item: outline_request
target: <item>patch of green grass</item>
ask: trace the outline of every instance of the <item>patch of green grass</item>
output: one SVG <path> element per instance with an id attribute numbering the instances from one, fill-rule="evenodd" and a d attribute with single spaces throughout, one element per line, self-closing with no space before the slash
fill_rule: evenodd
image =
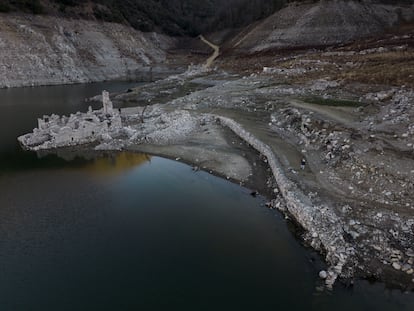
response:
<path id="1" fill-rule="evenodd" d="M 363 105 L 361 102 L 349 100 L 338 99 L 326 98 L 319 97 L 313 96 L 315 97 L 307 97 L 302 100 L 308 103 L 325 106 L 344 107 L 358 107 Z"/>

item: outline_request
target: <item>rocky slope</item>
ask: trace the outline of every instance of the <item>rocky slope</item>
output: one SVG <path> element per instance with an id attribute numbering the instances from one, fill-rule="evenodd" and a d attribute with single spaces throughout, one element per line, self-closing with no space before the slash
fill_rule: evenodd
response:
<path id="1" fill-rule="evenodd" d="M 0 12 L 15 12 L 39 14 L 90 20 L 97 20 L 111 22 L 116 22 L 132 26 L 136 29 L 148 32 L 157 30 L 170 35 L 190 35 L 195 36 L 209 31 L 227 28 L 244 26 L 270 15 L 285 4 L 287 0 L 228 0 L 224 1 L 218 0 L 207 0 L 203 1 L 193 0 L 83 0 L 0 0 Z"/>
<path id="2" fill-rule="evenodd" d="M 43 16 L 21 15 L 10 15 L 0 14 L 0 87 L 9 87 L 62 84 L 99 81 L 117 79 L 128 77 L 134 78 L 137 73 L 142 72 L 145 67 L 153 66 L 164 61 L 166 56 L 165 52 L 173 43 L 173 39 L 166 36 L 154 33 L 143 33 L 132 28 L 118 24 L 66 19 Z"/>
<path id="3" fill-rule="evenodd" d="M 247 27 L 228 43 L 228 47 L 244 52 L 255 52 L 281 48 L 314 47 L 344 43 L 359 38 L 375 35 L 382 32 L 386 29 L 408 21 L 414 20 L 414 4 L 382 4 L 371 1 L 354 1 L 334 0 L 332 1 L 322 1 L 315 3 L 293 3 L 257 24 Z"/>

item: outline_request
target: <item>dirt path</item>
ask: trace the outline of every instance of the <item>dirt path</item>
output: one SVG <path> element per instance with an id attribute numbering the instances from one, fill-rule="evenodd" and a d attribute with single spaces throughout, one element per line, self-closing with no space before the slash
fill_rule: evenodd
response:
<path id="1" fill-rule="evenodd" d="M 359 121 L 358 115 L 352 113 L 354 108 L 347 108 L 343 107 L 339 108 L 338 107 L 320 106 L 308 103 L 300 100 L 294 99 L 288 99 L 288 102 L 291 106 L 308 110 L 317 113 L 334 121 L 346 126 L 349 126 Z"/>
<path id="2" fill-rule="evenodd" d="M 200 35 L 199 37 L 203 42 L 211 47 L 214 51 L 214 53 L 209 57 L 204 65 L 204 68 L 210 68 L 212 64 L 219 55 L 220 51 L 220 47 L 205 39 L 203 35 Z"/>

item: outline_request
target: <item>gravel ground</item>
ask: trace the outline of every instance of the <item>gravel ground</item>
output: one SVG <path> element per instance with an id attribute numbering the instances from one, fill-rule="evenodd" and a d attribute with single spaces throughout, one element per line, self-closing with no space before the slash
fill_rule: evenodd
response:
<path id="1" fill-rule="evenodd" d="M 131 90 L 127 95 L 128 101 L 135 96 L 147 105 L 122 109 L 123 128 L 109 141 L 97 142 L 96 150 L 124 150 L 143 151 L 175 158 L 192 164 L 195 170 L 203 169 L 240 183 L 249 184 L 269 196 L 269 207 L 279 209 L 303 228 L 303 241 L 322 253 L 328 266 L 327 271 L 321 271 L 320 276 L 325 279 L 327 287 L 331 287 L 337 278 L 349 280 L 355 277 L 374 278 L 405 289 L 413 289 L 414 283 L 414 190 L 414 127 L 414 91 L 405 87 L 390 87 L 379 92 L 368 85 L 355 91 L 355 87 L 327 79 L 312 80 L 302 84 L 281 84 L 275 76 L 265 73 L 239 77 L 218 71 L 211 72 L 190 68 L 189 72 Z M 205 87 L 188 90 L 187 85 L 202 81 Z M 121 94 L 113 100 L 121 106 L 126 97 Z M 157 103 L 156 96 L 163 89 L 163 100 Z M 263 167 L 270 169 L 273 178 L 269 180 Z M 300 168 L 301 159 L 306 159 L 305 169 Z M 229 128 L 238 138 L 228 135 Z M 181 86 L 187 89 L 184 93 L 179 90 Z M 258 175 L 262 182 L 257 182 Z"/>
<path id="2" fill-rule="evenodd" d="M 140 150 L 152 150 L 147 146 L 162 145 L 158 152 L 170 156 L 179 155 L 185 158 L 186 146 L 191 146 L 187 153 L 193 153 L 195 143 L 197 149 L 209 150 L 219 136 L 216 121 L 231 129 L 250 145 L 259 144 L 253 147 L 261 154 L 261 162 L 274 167 L 275 182 L 270 184 L 274 189 L 274 202 L 268 206 L 276 207 L 288 214 L 306 230 L 302 237 L 308 244 L 321 251 L 329 265 L 326 282 L 329 287 L 337 277 L 346 278 L 358 276 L 374 278 L 405 288 L 413 288 L 414 192 L 414 156 L 413 109 L 414 93 L 408 89 L 393 87 L 387 91 L 352 94 L 352 87 L 347 88 L 339 83 L 319 79 L 303 85 L 280 85 L 266 73 L 229 80 L 173 99 L 156 108 L 165 112 L 158 112 L 162 124 L 167 126 L 158 133 L 150 135 L 150 141 L 140 142 Z M 158 122 L 148 110 L 145 125 L 150 127 Z M 236 174 L 224 173 L 218 165 L 214 169 L 234 180 L 241 180 Z M 353 95 L 348 102 L 334 98 L 335 93 L 341 96 L 346 93 Z M 306 160 L 305 170 L 300 170 L 300 161 L 303 156 Z M 175 140 L 169 141 L 169 135 L 183 138 L 179 143 Z M 187 156 L 188 161 L 198 165 L 196 159 Z M 206 156 L 221 158 L 220 152 Z M 238 163 L 240 154 L 234 156 L 234 161 Z M 210 77 L 204 73 L 204 81 Z M 212 132 L 212 123 L 217 130 Z M 141 128 L 138 133 L 146 133 Z"/>

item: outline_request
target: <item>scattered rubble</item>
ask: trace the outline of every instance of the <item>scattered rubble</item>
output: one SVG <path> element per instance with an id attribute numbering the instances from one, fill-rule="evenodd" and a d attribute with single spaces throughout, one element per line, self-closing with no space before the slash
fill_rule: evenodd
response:
<path id="1" fill-rule="evenodd" d="M 56 115 L 46 116 L 38 120 L 38 127 L 34 129 L 33 133 L 27 134 L 19 137 L 18 140 L 24 148 L 35 151 L 45 149 L 49 149 L 61 147 L 74 146 L 82 144 L 91 143 L 98 141 L 111 141 L 114 136 L 118 136 L 122 127 L 122 123 L 120 115 L 118 111 L 114 109 L 112 103 L 109 98 L 109 92 L 103 91 L 102 96 L 103 108 L 99 110 L 93 111 L 90 106 L 87 113 L 83 113 L 79 112 L 72 114 L 68 117 L 64 116 L 61 117 Z"/>
<path id="2" fill-rule="evenodd" d="M 103 110 L 74 115 L 72 121 L 83 120 L 90 115 L 96 116 L 97 135 L 77 138 L 76 143 L 93 142 L 95 150 L 155 150 L 151 146 L 156 146 L 161 154 L 192 161 L 196 169 L 212 170 L 206 163 L 220 157 L 221 147 L 209 151 L 209 134 L 213 140 L 220 127 L 229 128 L 247 143 L 260 153 L 260 162 L 253 161 L 252 170 L 259 164 L 270 168 L 275 180 L 266 182 L 273 193 L 267 206 L 281 210 L 305 230 L 302 237 L 305 242 L 323 254 L 329 267 L 319 274 L 330 289 L 337 278 L 374 277 L 402 287 L 411 288 L 414 271 L 414 171 L 413 167 L 414 151 L 414 92 L 408 88 L 391 87 L 378 90 L 373 87 L 356 92 L 354 87 L 328 78 L 319 78 L 304 84 L 291 84 L 275 83 L 272 75 L 265 73 L 237 78 L 218 72 L 204 72 L 193 66 L 187 73 L 162 80 L 139 89 L 144 104 L 133 108 L 123 108 L 120 115 L 115 109 L 112 116 L 122 123 L 115 122 L 109 127 Z M 43 119 L 35 133 L 19 137 L 22 144 L 34 150 L 61 146 L 57 143 L 62 126 L 55 133 L 50 122 L 68 124 L 56 116 L 47 121 Z M 180 95 L 179 89 L 195 79 L 202 80 L 205 87 Z M 71 144 L 72 129 L 62 131 L 62 144 Z M 246 182 L 230 169 L 222 175 L 237 182 Z M 162 89 L 169 99 L 158 103 L 154 94 Z M 206 158 L 198 157 L 188 158 L 186 152 L 200 152 L 204 147 Z M 351 105 L 334 97 L 339 93 L 343 99 L 345 94 L 352 94 Z M 117 102 L 136 96 L 138 91 L 115 97 Z M 300 162 L 306 158 L 306 167 L 300 171 Z M 229 161 L 234 155 L 226 154 L 225 161 Z M 242 175 L 247 178 L 249 169 Z M 172 148 L 172 154 L 165 148 Z"/>

